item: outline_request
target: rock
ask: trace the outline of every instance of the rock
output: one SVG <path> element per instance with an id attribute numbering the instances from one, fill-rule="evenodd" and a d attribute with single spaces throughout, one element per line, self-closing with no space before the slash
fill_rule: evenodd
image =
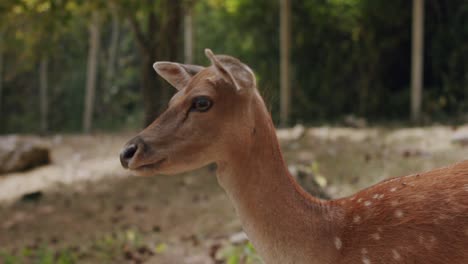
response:
<path id="1" fill-rule="evenodd" d="M 50 163 L 50 158 L 49 149 L 41 143 L 39 139 L 14 136 L 7 136 L 5 137 L 0 137 L 0 174 L 19 171 L 22 171 Z"/>
<path id="2" fill-rule="evenodd" d="M 280 140 L 292 141 L 300 139 L 305 135 L 306 131 L 305 127 L 299 123 L 292 128 L 278 129 L 277 131 L 277 135 Z"/>
<path id="3" fill-rule="evenodd" d="M 344 125 L 349 127 L 356 128 L 363 128 L 367 127 L 367 123 L 366 119 L 352 115 L 346 115 L 344 119 Z"/>
<path id="4" fill-rule="evenodd" d="M 457 144 L 461 146 L 468 146 L 468 129 L 462 129 L 464 130 L 460 130 L 453 134 L 451 141 L 452 143 Z"/>
<path id="5" fill-rule="evenodd" d="M 248 241 L 248 239 L 247 235 L 243 232 L 237 232 L 239 233 L 232 234 L 229 238 L 229 242 L 235 245 L 244 243 Z"/>
<path id="6" fill-rule="evenodd" d="M 36 191 L 28 193 L 22 195 L 20 199 L 21 202 L 38 202 L 42 199 L 43 195 L 43 192 L 39 191 Z"/>

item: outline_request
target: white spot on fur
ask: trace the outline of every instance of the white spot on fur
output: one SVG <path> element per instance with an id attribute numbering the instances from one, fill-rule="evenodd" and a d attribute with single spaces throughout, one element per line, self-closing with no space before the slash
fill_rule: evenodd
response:
<path id="1" fill-rule="evenodd" d="M 362 201 L 362 198 L 360 198 L 356 201 L 359 203 L 363 202 Z"/>
<path id="2" fill-rule="evenodd" d="M 468 192 L 468 184 L 464 184 L 464 190 Z"/>
<path id="3" fill-rule="evenodd" d="M 396 187 L 392 187 L 390 190 L 390 192 L 394 192 L 398 189 Z"/>
<path id="4" fill-rule="evenodd" d="M 401 256 L 397 250 L 393 249 L 392 250 L 392 254 L 394 259 L 396 260 L 400 260 L 401 258 Z"/>
<path id="5" fill-rule="evenodd" d="M 371 262 L 367 256 L 363 256 L 362 259 L 362 263 L 365 264 L 371 264 Z"/>
<path id="6" fill-rule="evenodd" d="M 399 218 L 403 217 L 403 211 L 401 210 L 397 210 L 395 211 L 395 215 L 398 219 Z"/>
<path id="7" fill-rule="evenodd" d="M 379 195 L 378 199 L 380 199 L 384 198 L 384 196 L 386 195 L 382 194 L 380 195 Z"/>
<path id="8" fill-rule="evenodd" d="M 419 241 L 426 249 L 430 249 L 434 247 L 437 241 L 436 237 L 432 235 L 431 236 L 424 239 L 420 239 Z"/>
<path id="9" fill-rule="evenodd" d="M 379 199 L 377 198 L 381 195 L 377 194 L 374 194 L 373 197 L 375 199 Z"/>
<path id="10" fill-rule="evenodd" d="M 373 202 L 367 201 L 363 204 L 366 206 L 370 206 L 372 203 Z"/>
<path id="11" fill-rule="evenodd" d="M 342 247 L 342 242 L 340 238 L 338 237 L 336 237 L 334 242 L 337 249 L 338 250 L 340 250 Z"/>
<path id="12" fill-rule="evenodd" d="M 380 238 L 381 238 L 379 233 L 375 233 L 370 236 L 375 240 L 380 240 Z"/>
<path id="13" fill-rule="evenodd" d="M 359 223 L 361 219 L 362 218 L 358 215 L 357 215 L 353 217 L 353 222 L 355 223 Z"/>

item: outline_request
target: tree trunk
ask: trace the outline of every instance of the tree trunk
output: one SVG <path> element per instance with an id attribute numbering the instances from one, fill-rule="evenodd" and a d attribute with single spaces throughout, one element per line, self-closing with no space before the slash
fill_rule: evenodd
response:
<path id="1" fill-rule="evenodd" d="M 290 105 L 290 94 L 291 96 L 290 87 L 290 11 L 290 0 L 280 0 L 280 122 L 281 126 L 285 126 L 289 125 Z"/>
<path id="2" fill-rule="evenodd" d="M 158 60 L 173 61 L 177 61 L 181 59 L 179 55 L 182 48 L 180 44 L 182 41 L 182 30 L 183 14 L 182 1 L 166 0 L 163 6 L 164 10 L 162 12 L 169 14 L 162 19 L 160 31 L 158 50 L 157 49 Z M 174 92 L 176 90 L 165 81 L 159 78 L 161 85 L 160 109 L 159 110 L 160 112 L 164 111 L 171 96 Z"/>
<path id="3" fill-rule="evenodd" d="M 157 88 L 163 87 L 160 80 L 159 81 L 157 75 L 153 68 L 153 64 L 156 60 L 150 59 L 156 57 L 148 55 L 143 61 L 141 72 L 142 74 L 142 88 L 141 86 L 142 91 L 144 111 L 144 125 L 146 126 L 152 123 L 158 115 L 162 106 L 161 104 L 162 102 L 160 98 L 160 89 Z"/>
<path id="4" fill-rule="evenodd" d="M 0 117 L 4 116 L 3 115 L 3 110 L 2 112 L 3 106 L 3 74 L 4 54 L 1 44 L 3 43 L 0 43 Z M 1 31 L 0 33 L 0 40 L 1 42 L 2 36 Z M 0 122 L 4 122 L 4 120 L 0 119 Z M 1 132 L 1 128 L 0 130 Z"/>
<path id="5" fill-rule="evenodd" d="M 106 69 L 106 90 L 108 93 L 111 89 L 114 81 L 114 79 L 116 68 L 116 62 L 118 55 L 119 38 L 120 32 L 120 23 L 117 10 L 112 1 L 110 6 L 112 19 L 112 27 L 108 58 Z"/>
<path id="6" fill-rule="evenodd" d="M 86 89 L 84 110 L 83 121 L 83 130 L 85 133 L 89 133 L 91 129 L 92 125 L 92 121 L 94 106 L 94 101 L 96 86 L 97 71 L 98 57 L 100 41 L 100 34 L 99 15 L 97 12 L 93 12 L 90 26 L 89 27 L 90 38 L 89 39 L 89 46 L 87 68 L 87 72 Z"/>
<path id="7" fill-rule="evenodd" d="M 186 5 L 186 9 L 184 15 L 184 62 L 187 64 L 193 64 L 193 5 L 194 4 L 190 3 Z"/>
<path id="8" fill-rule="evenodd" d="M 413 122 L 420 122 L 421 118 L 422 92 L 423 88 L 423 55 L 424 45 L 423 41 L 424 27 L 424 0 L 413 0 L 413 8 L 412 41 L 412 61 L 411 84 L 411 118 Z"/>
<path id="9" fill-rule="evenodd" d="M 157 16 L 155 12 L 151 11 L 148 15 L 147 26 L 149 32 L 144 32 L 140 24 L 134 14 L 130 14 L 129 18 L 133 30 L 135 34 L 138 46 L 142 57 L 141 72 L 141 88 L 144 106 L 144 123 L 147 125 L 154 121 L 158 114 L 166 108 L 168 100 L 172 90 L 167 83 L 157 76 L 152 66 L 155 61 L 177 61 L 179 58 L 179 53 L 181 36 L 182 6 L 182 1 L 178 0 L 165 0 L 159 2 L 160 12 L 161 15 Z"/>
<path id="10" fill-rule="evenodd" d="M 40 131 L 44 134 L 48 132 L 48 76 L 48 59 L 45 55 L 41 59 L 39 69 L 39 75 L 40 103 Z"/>

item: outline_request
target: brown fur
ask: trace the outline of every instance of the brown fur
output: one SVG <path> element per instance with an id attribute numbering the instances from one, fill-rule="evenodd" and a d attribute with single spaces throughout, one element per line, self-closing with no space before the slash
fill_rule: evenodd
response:
<path id="1" fill-rule="evenodd" d="M 388 180 L 359 192 L 353 196 L 331 201 L 322 201 L 304 192 L 291 177 L 283 160 L 271 118 L 255 86 L 255 78 L 249 68 L 236 59 L 226 56 L 216 56 L 206 51 L 213 65 L 206 68 L 169 63 L 154 64 L 157 72 L 180 90 L 170 102 L 168 110 L 127 145 L 138 145 L 138 150 L 122 163 L 137 175 L 168 174 L 186 171 L 214 162 L 218 165 L 217 178 L 233 203 L 248 236 L 266 263 L 348 264 L 393 263 L 455 264 L 468 263 L 468 161 L 434 171 Z M 209 111 L 201 113 L 188 111 L 193 99 L 200 95 L 209 96 L 213 101 L 213 106 Z"/>
<path id="2" fill-rule="evenodd" d="M 342 232 L 343 247 L 340 253 L 343 258 L 343 263 L 359 263 L 356 259 L 362 257 L 359 253 L 364 247 L 368 252 L 368 259 L 375 263 L 468 263 L 468 160 L 452 166 L 418 174 L 388 180 L 364 190 L 351 197 L 332 202 L 346 209 L 346 224 Z M 394 255 L 399 255 L 399 261 L 395 260 Z M 359 217 L 359 221 L 353 221 Z"/>

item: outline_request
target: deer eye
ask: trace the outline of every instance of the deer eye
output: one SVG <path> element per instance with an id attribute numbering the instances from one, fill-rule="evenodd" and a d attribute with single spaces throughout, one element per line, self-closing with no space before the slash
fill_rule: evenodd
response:
<path id="1" fill-rule="evenodd" d="M 191 108 L 191 111 L 205 112 L 208 111 L 211 107 L 213 103 L 212 103 L 211 99 L 205 96 L 194 97 Z"/>

